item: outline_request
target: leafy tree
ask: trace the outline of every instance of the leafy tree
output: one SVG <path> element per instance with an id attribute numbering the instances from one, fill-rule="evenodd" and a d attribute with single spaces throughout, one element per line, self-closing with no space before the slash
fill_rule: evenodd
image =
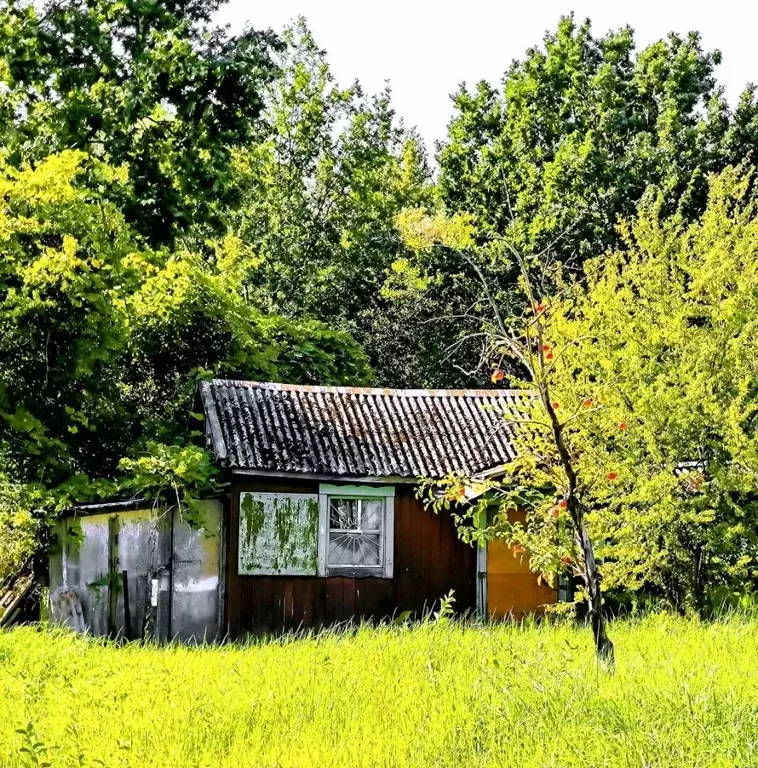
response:
<path id="1" fill-rule="evenodd" d="M 138 415 L 137 423 L 154 439 L 164 439 L 181 431 L 187 425 L 176 421 L 176 414 L 186 414 L 195 391 L 197 380 L 211 375 L 293 382 L 344 384 L 367 381 L 371 374 L 365 353 L 347 333 L 332 330 L 319 321 L 307 319 L 292 320 L 262 312 L 254 302 L 246 299 L 233 265 L 242 246 L 238 239 L 229 238 L 212 243 L 214 258 L 210 260 L 191 251 L 176 250 L 157 268 L 147 262 L 141 285 L 127 300 L 130 328 L 129 344 L 122 365 L 121 379 L 129 412 Z"/>
<path id="2" fill-rule="evenodd" d="M 503 360 L 514 357 L 523 376 L 509 383 L 522 393 L 517 409 L 501 414 L 512 435 L 518 458 L 502 468 L 502 480 L 447 477 L 435 504 L 448 507 L 473 495 L 480 501 L 455 513 L 466 540 L 504 539 L 517 552 L 528 553 L 531 567 L 547 579 L 562 570 L 581 578 L 601 656 L 603 651 L 599 573 L 603 573 L 606 588 L 625 595 L 659 595 L 680 610 L 695 609 L 703 615 L 749 596 L 758 586 L 758 435 L 758 369 L 754 353 L 758 307 L 758 210 L 751 172 L 730 168 L 710 178 L 708 200 L 702 218 L 691 223 L 681 211 L 669 215 L 664 195 L 650 191 L 633 223 L 623 228 L 623 247 L 586 263 L 582 280 L 555 278 L 556 290 L 549 296 L 533 295 L 526 267 L 522 279 L 527 301 L 517 316 L 492 305 L 496 313 L 488 329 L 488 356 L 481 361 L 496 382 L 504 381 Z M 513 523 L 511 511 L 526 511 L 526 523 Z M 448 234 L 436 236 L 450 245 Z"/>
<path id="3" fill-rule="evenodd" d="M 272 315 L 265 291 L 253 291 L 247 279 L 247 246 L 231 232 L 235 195 L 243 194 L 232 156 L 272 137 L 257 124 L 265 88 L 276 70 L 270 56 L 281 48 L 274 36 L 250 31 L 236 38 L 210 26 L 218 2 L 138 3 L 91 0 L 69 0 L 38 6 L 12 1 L 0 12 L 0 125 L 5 143 L 0 163 L 0 253 L 0 469 L 18 495 L 48 509 L 117 491 L 160 473 L 187 486 L 213 480 L 206 455 L 186 443 L 194 437 L 190 412 L 197 380 L 214 375 L 321 383 L 366 382 L 371 374 L 365 354 L 351 337 L 309 318 Z M 26 502 L 15 508 L 28 515 Z"/>
<path id="4" fill-rule="evenodd" d="M 463 213 L 472 216 L 478 243 L 490 247 L 479 252 L 479 265 L 501 307 L 521 300 L 514 287 L 519 275 L 518 265 L 499 239 L 503 237 L 528 258 L 531 278 L 540 286 L 556 262 L 580 272 L 583 261 L 620 245 L 617 223 L 632 217 L 644 192 L 652 185 L 660 191 L 666 211 L 678 208 L 686 218 L 696 218 L 705 206 L 708 174 L 749 157 L 758 144 L 758 105 L 755 88 L 747 88 L 734 112 L 729 107 L 713 74 L 721 54 L 703 52 L 698 34 L 672 35 L 636 53 L 632 29 L 626 28 L 595 38 L 588 21 L 581 24 L 566 16 L 554 34 L 545 35 L 543 46 L 529 49 L 523 59 L 512 63 L 499 90 L 483 81 L 470 91 L 463 87 L 454 97 L 455 111 L 446 140 L 438 146 L 440 201 L 449 214 Z M 460 337 L 480 329 L 479 316 L 487 311 L 475 272 L 440 249 L 418 255 L 414 265 L 425 287 L 413 282 L 406 292 L 395 290 L 396 302 L 415 301 L 431 317 L 454 317 L 459 320 L 397 328 L 398 345 L 419 345 L 422 355 L 440 349 L 437 360 L 418 360 L 419 369 L 437 369 L 442 383 L 448 383 L 452 366 L 440 363 Z M 472 383 L 472 377 L 459 372 L 461 383 Z"/>
<path id="5" fill-rule="evenodd" d="M 125 167 L 129 184 L 106 189 L 136 228 L 153 244 L 170 243 L 194 221 L 213 223 L 211 199 L 228 195 L 231 149 L 251 142 L 262 105 L 261 90 L 274 74 L 271 51 L 279 46 L 273 35 L 249 30 L 236 37 L 210 24 L 220 0 L 122 1 L 114 0 L 50 0 L 41 7 L 25 0 L 9 0 L 0 12 L 0 134 L 6 159 L 18 167 L 68 149 L 80 150 L 115 167 Z"/>
<path id="6" fill-rule="evenodd" d="M 705 202 L 707 174 L 743 157 L 756 146 L 754 90 L 748 89 L 733 115 L 714 78 L 714 68 L 721 60 L 720 52 L 704 53 L 697 33 L 682 37 L 672 34 L 635 55 L 632 29 L 626 28 L 593 38 L 589 21 L 577 25 L 572 17 L 564 17 L 554 35 L 546 35 L 543 48 L 529 49 L 524 60 L 514 62 L 506 73 L 501 93 L 482 82 L 472 94 L 463 89 L 455 96 L 456 114 L 450 125 L 449 140 L 440 147 L 440 188 L 443 201 L 453 210 L 475 215 L 478 230 L 505 234 L 523 253 L 538 253 L 551 244 L 555 258 L 564 263 L 597 255 L 619 242 L 615 224 L 632 216 L 642 195 L 650 184 L 658 186 L 668 205 L 678 205 L 684 213 L 697 215 Z"/>
<path id="7" fill-rule="evenodd" d="M 500 366 L 504 358 L 512 358 L 523 373 L 523 379 L 513 382 L 517 389 L 516 406 L 499 413 L 510 434 L 517 457 L 501 469 L 503 480 L 486 477 L 467 478 L 457 474 L 422 484 L 421 493 L 428 492 L 428 503 L 433 509 L 451 508 L 464 540 L 482 542 L 495 537 L 505 539 L 517 556 L 528 552 L 530 567 L 552 583 L 557 571 L 571 569 L 581 579 L 598 658 L 613 666 L 615 648 L 607 635 L 600 576 L 587 519 L 600 471 L 604 471 L 589 459 L 580 422 L 598 408 L 586 391 L 567 408 L 565 399 L 558 400 L 553 346 L 548 341 L 552 323 L 552 309 L 536 296 L 522 255 L 508 245 L 521 268 L 524 303 L 520 313 L 507 316 L 500 311 L 482 275 L 483 286 L 493 313 L 493 322 L 486 332 L 484 365 L 488 357 L 496 361 L 492 378 L 495 383 L 505 378 Z M 399 222 L 408 242 L 420 249 L 441 245 L 462 250 L 474 247 L 472 224 L 461 218 L 446 219 L 409 211 Z M 512 522 L 512 512 L 526 512 L 526 524 Z M 479 499 L 475 504 L 459 507 L 470 496 Z M 572 336 L 558 354 L 578 340 Z M 616 480 L 616 472 L 607 472 L 608 481 Z"/>
<path id="8" fill-rule="evenodd" d="M 82 152 L 70 151 L 44 160 L 33 169 L 17 170 L 5 164 L 0 173 L 3 204 L 0 214 L 0 325 L 0 413 L 3 443 L 19 479 L 47 484 L 59 482 L 85 462 L 99 463 L 106 469 L 124 449 L 123 436 L 129 415 L 113 408 L 120 399 L 114 361 L 128 342 L 128 318 L 123 309 L 123 298 L 136 290 L 142 280 L 130 257 L 139 248 L 115 205 L 91 199 L 86 190 L 74 184 L 85 158 Z M 101 165 L 98 170 L 109 185 L 123 183 L 123 175 Z"/>
<path id="9" fill-rule="evenodd" d="M 281 74 L 266 91 L 266 107 L 253 144 L 234 153 L 234 178 L 241 204 L 225 214 L 229 234 L 241 243 L 233 261 L 246 297 L 264 310 L 292 317 L 315 317 L 353 333 L 366 348 L 381 382 L 397 384 L 392 355 L 374 341 L 386 302 L 380 293 L 385 273 L 395 261 L 407 254 L 393 222 L 401 209 L 430 201 L 429 170 L 420 140 L 395 120 L 388 90 L 375 97 L 366 97 L 357 82 L 344 89 L 335 84 L 324 56 L 301 19 L 282 35 L 288 47 L 277 59 Z"/>
<path id="10" fill-rule="evenodd" d="M 562 356 L 556 372 L 560 387 L 590 390 L 602 407 L 603 423 L 598 416 L 583 427 L 589 460 L 617 474 L 612 493 L 597 495 L 594 527 L 604 541 L 601 551 L 608 588 L 660 594 L 680 609 L 691 607 L 703 613 L 718 608 L 721 601 L 752 592 L 758 585 L 758 430 L 758 367 L 754 352 L 758 312 L 758 215 L 751 171 L 728 169 L 710 180 L 707 206 L 701 218 L 691 224 L 681 212 L 669 215 L 663 194 L 649 194 L 632 226 L 623 230 L 624 246 L 601 263 L 588 263 L 585 288 L 571 292 L 555 315 L 555 340 L 559 347 L 575 340 Z"/>
<path id="11" fill-rule="evenodd" d="M 35 549 L 41 520 L 34 513 L 35 506 L 39 501 L 40 494 L 32 487 L 12 481 L 4 472 L 0 477 L 0 584 L 9 575 L 17 572 Z"/>
<path id="12" fill-rule="evenodd" d="M 182 458 L 155 445 L 187 442 L 192 433 L 188 425 L 196 379 L 216 375 L 326 383 L 345 383 L 366 380 L 370 374 L 365 355 L 350 337 L 313 321 L 296 322 L 265 314 L 245 301 L 233 274 L 222 270 L 233 244 L 217 242 L 218 262 L 211 263 L 186 250 L 168 252 L 146 248 L 114 204 L 91 192 L 92 179 L 97 176 L 112 187 L 129 182 L 126 173 L 88 158 L 82 151 L 70 151 L 51 156 L 33 168 L 0 167 L 0 253 L 0 453 L 10 484 L 33 484 L 40 492 L 53 494 L 38 504 L 52 507 L 62 499 L 79 502 L 99 493 L 112 493 L 124 479 L 124 457 L 146 452 Z"/>

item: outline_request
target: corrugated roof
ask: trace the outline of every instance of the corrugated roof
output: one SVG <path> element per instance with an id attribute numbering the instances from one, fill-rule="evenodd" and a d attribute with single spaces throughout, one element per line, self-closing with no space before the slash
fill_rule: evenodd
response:
<path id="1" fill-rule="evenodd" d="M 471 475 L 495 468 L 513 458 L 510 430 L 501 414 L 512 412 L 522 393 L 506 390 L 410 390 L 289 385 L 230 380 L 215 380 L 201 383 L 200 394 L 206 416 L 206 438 L 221 466 L 266 472 L 357 477 L 440 477 L 456 470 Z"/>

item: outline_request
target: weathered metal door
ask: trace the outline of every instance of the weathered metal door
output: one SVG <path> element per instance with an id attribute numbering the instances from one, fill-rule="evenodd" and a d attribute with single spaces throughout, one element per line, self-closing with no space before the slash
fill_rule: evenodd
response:
<path id="1" fill-rule="evenodd" d="M 201 524 L 190 525 L 177 510 L 149 507 L 137 509 L 111 509 L 103 513 L 69 515 L 60 520 L 56 528 L 57 547 L 50 557 L 51 609 L 56 616 L 56 599 L 60 596 L 60 607 L 80 604 L 85 629 L 93 634 L 139 639 L 145 638 L 213 641 L 219 636 L 222 595 L 223 515 L 220 501 L 201 501 Z"/>

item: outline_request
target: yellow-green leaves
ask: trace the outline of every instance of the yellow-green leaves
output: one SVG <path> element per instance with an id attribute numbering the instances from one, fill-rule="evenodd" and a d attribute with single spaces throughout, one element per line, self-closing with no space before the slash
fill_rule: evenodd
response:
<path id="1" fill-rule="evenodd" d="M 426 250 L 435 246 L 442 246 L 456 250 L 467 250 L 473 245 L 474 227 L 470 217 L 466 215 L 456 215 L 448 216 L 442 213 L 429 213 L 426 209 L 420 208 L 403 210 L 397 217 L 397 226 L 406 244 L 412 249 L 418 251 Z"/>
<path id="2" fill-rule="evenodd" d="M 736 591 L 750 589 L 758 570 L 758 507 L 753 499 L 758 475 L 758 362 L 755 351 L 758 325 L 758 208 L 749 194 L 753 178 L 741 170 L 729 169 L 710 180 L 707 208 L 700 220 L 687 225 L 678 214 L 667 218 L 658 198 L 646 201 L 628 232 L 626 249 L 586 266 L 586 288 L 575 288 L 565 311 L 555 311 L 553 333 L 559 345 L 573 339 L 581 340 L 566 349 L 555 368 L 555 386 L 575 398 L 590 389 L 603 408 L 568 430 L 588 473 L 595 467 L 598 480 L 588 491 L 596 507 L 594 528 L 605 542 L 603 553 L 611 564 L 605 573 L 609 587 L 662 590 L 675 602 L 704 610 L 713 605 L 723 584 Z"/>

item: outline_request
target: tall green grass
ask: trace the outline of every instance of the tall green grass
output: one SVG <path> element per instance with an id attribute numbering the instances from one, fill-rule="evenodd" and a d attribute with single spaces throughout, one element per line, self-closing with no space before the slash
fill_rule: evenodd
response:
<path id="1" fill-rule="evenodd" d="M 568 626 L 429 624 L 412 627 L 361 627 L 354 631 L 288 638 L 240 647 L 120 646 L 59 632 L 24 628 L 0 634 L 0 765 L 12 767 L 48 762 L 53 766 L 154 766 L 162 768 L 205 766 L 457 766 L 758 766 L 758 621 L 741 615 L 709 624 L 659 614 L 642 620 L 617 621 L 610 627 L 619 658 L 615 676 L 596 666 L 589 631 Z"/>

